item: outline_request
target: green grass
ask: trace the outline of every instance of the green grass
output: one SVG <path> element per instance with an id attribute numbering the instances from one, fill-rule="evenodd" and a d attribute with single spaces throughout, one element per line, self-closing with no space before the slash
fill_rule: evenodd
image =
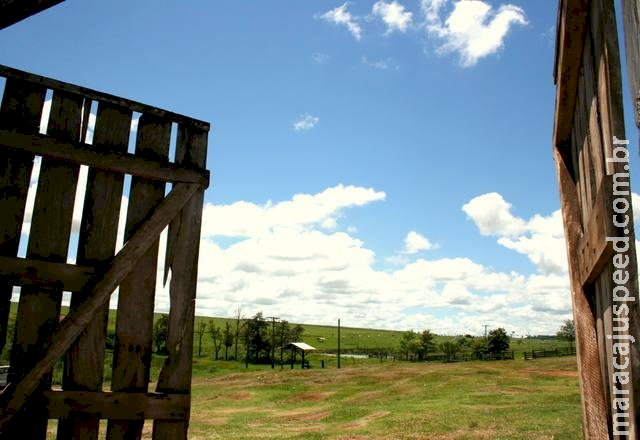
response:
<path id="1" fill-rule="evenodd" d="M 260 367 L 232 372 L 221 364 L 238 364 L 223 361 L 209 374 L 196 366 L 193 383 L 193 405 L 190 433 L 190 439 L 254 439 L 363 439 L 367 438 L 412 439 L 442 438 L 447 439 L 578 439 L 582 437 L 579 387 L 577 382 L 575 357 L 526 361 L 471 362 L 452 364 L 390 362 L 382 363 L 361 363 L 341 369 L 282 370 Z"/>

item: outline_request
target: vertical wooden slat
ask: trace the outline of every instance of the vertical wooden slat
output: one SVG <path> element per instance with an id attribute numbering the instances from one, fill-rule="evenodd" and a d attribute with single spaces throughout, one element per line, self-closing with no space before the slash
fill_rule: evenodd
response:
<path id="1" fill-rule="evenodd" d="M 62 162 L 43 158 L 42 160 L 27 250 L 27 257 L 58 262 L 66 262 L 79 166 Z M 24 375 L 44 354 L 49 337 L 59 322 L 62 290 L 54 288 L 44 290 L 29 286 L 24 286 L 21 292 L 16 323 L 15 343 L 12 350 L 10 376 L 11 382 Z M 80 96 L 54 91 L 48 130 L 49 135 L 66 140 L 78 140 L 80 126 L 80 113 L 83 100 Z M 33 401 L 13 425 L 15 439 L 18 433 L 23 438 L 42 439 L 46 433 L 47 417 L 47 410 Z M 42 381 L 40 391 L 48 389 L 51 380 L 50 376 Z"/>
<path id="2" fill-rule="evenodd" d="M 200 236 L 204 195 L 204 187 L 187 202 L 179 217 L 170 224 L 167 245 L 165 269 L 171 268 L 170 295 L 171 306 L 169 315 L 168 356 L 161 371 L 157 387 L 157 392 L 178 393 L 190 393 L 192 367 L 193 333 Z M 180 124 L 178 132 L 176 152 L 176 162 L 183 165 L 204 169 L 206 163 L 207 143 L 207 131 L 201 129 Z M 187 438 L 188 417 L 183 421 L 174 421 L 158 420 L 154 421 L 153 440 L 181 440 Z"/>
<path id="3" fill-rule="evenodd" d="M 120 285 L 116 326 L 116 341 L 112 379 L 112 391 L 147 391 L 149 379 L 152 344 L 152 335 L 154 300 L 157 270 L 158 240 L 156 240 L 131 274 Z M 125 233 L 125 241 L 164 198 L 165 184 L 133 176 L 131 185 Z M 167 160 L 169 150 L 171 122 L 145 113 L 139 119 L 136 148 L 136 156 L 158 160 Z M 109 420 L 107 435 L 110 439 L 131 438 L 140 438 L 144 421 L 131 421 Z"/>
<path id="4" fill-rule="evenodd" d="M 591 308 L 582 286 L 578 269 L 576 265 L 578 248 L 578 241 L 582 233 L 579 204 L 576 187 L 565 163 L 557 148 L 553 148 L 558 179 L 565 236 L 569 261 L 569 272 L 571 283 L 571 292 L 576 333 L 576 346 L 583 412 L 583 430 L 586 439 L 608 439 L 607 406 L 604 396 L 603 380 L 601 372 L 595 321 Z"/>
<path id="5" fill-rule="evenodd" d="M 17 255 L 25 210 L 26 198 L 29 187 L 34 155 L 13 150 L 4 149 L 0 155 L 0 219 L 0 255 L 4 256 L 13 257 Z M 38 133 L 46 89 L 41 86 L 15 79 L 7 79 L 3 97 L 0 107 L 0 127 L 30 134 Z M 5 283 L 0 283 L 0 353 L 3 351 L 6 339 L 11 296 L 13 286 Z"/>
<path id="6" fill-rule="evenodd" d="M 122 174 L 90 169 L 88 174 L 86 194 L 80 231 L 77 264 L 98 267 L 110 259 L 115 253 L 117 230 L 124 178 Z M 103 312 L 98 314 L 70 349 L 66 359 L 63 386 L 64 390 L 89 391 L 100 391 L 102 387 L 105 342 L 108 313 L 108 304 L 104 304 Z M 114 151 L 127 151 L 132 112 L 128 109 L 105 103 L 99 103 L 93 140 L 97 148 Z M 98 437 L 99 419 L 89 414 L 74 414 L 67 420 L 60 420 L 58 427 L 58 439 L 94 439 Z M 88 292 L 74 292 L 71 299 L 70 311 L 78 310 L 87 298 Z"/>
<path id="7" fill-rule="evenodd" d="M 627 73 L 633 106 L 632 110 L 635 114 L 636 127 L 640 129 L 640 0 L 624 0 L 622 3 L 623 12 L 622 10 L 627 67 Z"/>

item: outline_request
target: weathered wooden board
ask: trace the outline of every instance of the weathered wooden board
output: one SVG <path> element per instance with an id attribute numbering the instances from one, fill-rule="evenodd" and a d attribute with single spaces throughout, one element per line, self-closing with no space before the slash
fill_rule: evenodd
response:
<path id="1" fill-rule="evenodd" d="M 145 418 L 159 421 L 154 428 L 156 438 L 186 439 L 190 407 L 190 387 L 193 326 L 199 239 L 204 191 L 210 178 L 205 166 L 208 124 L 166 111 L 2 66 L 0 74 L 8 78 L 0 113 L 0 162 L 4 174 L 0 174 L 0 209 L 13 215 L 0 218 L 0 336 L 6 335 L 6 314 L 13 284 L 21 287 L 8 385 L 0 391 L 0 439 L 27 438 L 37 440 L 46 438 L 47 417 L 59 419 L 57 439 L 97 439 L 105 434 L 100 432 L 100 419 L 108 418 L 106 438 L 139 438 Z M 158 385 L 159 393 L 148 393 L 159 234 L 166 226 L 170 229 L 166 265 L 172 271 L 169 335 L 169 354 Z M 111 293 L 120 287 L 111 392 L 103 390 L 103 372 L 108 305 Z M 17 256 L 34 153 L 42 158 L 27 248 L 27 259 Z M 67 264 L 71 229 L 80 164 L 89 166 L 78 240 L 76 263 Z M 124 247 L 114 256 L 121 201 L 124 193 L 129 197 Z M 38 134 L 46 87 L 54 89 L 47 134 Z M 64 358 L 63 391 L 50 391 L 51 370 L 60 359 Z M 140 111 L 135 154 L 126 153 L 133 112 Z M 168 161 L 170 132 L 173 123 L 179 124 L 176 163 Z M 72 292 L 69 314 L 61 320 L 60 306 L 63 289 Z M 97 108 L 96 122 L 91 145 L 86 144 L 91 108 Z M 125 172 L 132 174 L 130 193 L 123 191 Z M 172 191 L 165 197 L 165 183 L 172 183 Z"/>
<path id="2" fill-rule="evenodd" d="M 136 268 L 120 285 L 116 326 L 116 342 L 113 355 L 114 363 L 111 387 L 112 391 L 146 392 L 148 387 L 151 361 L 153 317 L 158 260 L 158 242 L 157 238 L 136 264 Z M 163 182 L 152 181 L 134 176 L 131 182 L 125 234 L 125 242 L 138 227 L 164 198 L 165 186 Z M 135 153 L 138 157 L 162 161 L 168 159 L 171 131 L 171 121 L 144 114 L 139 118 Z M 108 427 L 108 436 L 113 440 L 136 437 L 142 432 L 143 422 L 110 420 Z"/>
<path id="3" fill-rule="evenodd" d="M 169 228 L 165 266 L 165 281 L 167 277 L 167 271 L 171 269 L 170 294 L 171 307 L 169 315 L 168 338 L 167 344 L 168 356 L 161 371 L 157 386 L 157 391 L 166 393 L 189 392 L 191 380 L 195 302 L 200 236 L 204 195 L 204 187 L 191 198 L 176 218 L 171 223 Z M 206 163 L 207 143 L 207 132 L 195 127 L 180 124 L 178 131 L 176 153 L 176 163 L 204 168 Z M 153 439 L 179 440 L 187 438 L 188 417 L 180 421 L 155 420 L 154 424 Z"/>
<path id="4" fill-rule="evenodd" d="M 33 154 L 23 152 L 11 149 L 5 151 L 0 156 L 0 210 L 3 214 L 0 218 L 0 256 L 13 257 L 17 255 L 25 209 L 26 200 L 34 158 Z M 41 116 L 46 89 L 41 86 L 14 79 L 7 79 L 0 109 L 0 130 L 8 129 L 29 134 L 36 133 L 39 129 Z M 11 283 L 5 279 L 0 282 L 0 353 L 3 349 L 6 339 L 10 300 L 13 287 Z"/>
<path id="5" fill-rule="evenodd" d="M 187 417 L 190 399 L 189 394 L 170 394 L 148 393 L 114 392 L 70 391 L 49 391 L 44 393 L 44 399 L 47 404 L 50 418 L 63 419 L 72 414 L 80 414 L 85 418 L 132 420 L 159 419 L 168 420 L 183 420 Z M 78 427 L 74 433 L 83 436 L 93 435 L 86 431 L 88 424 L 78 423 Z"/>
<path id="6" fill-rule="evenodd" d="M 139 177 L 169 182 L 187 182 L 208 185 L 209 176 L 208 172 L 185 167 L 180 167 L 170 163 L 166 160 L 162 161 L 145 159 L 133 154 L 107 148 L 94 138 L 93 144 L 96 148 L 89 147 L 79 142 L 66 142 L 47 136 L 37 135 L 27 135 L 0 130 L 0 146 L 10 146 L 45 157 L 67 161 L 73 163 L 80 163 L 104 170 L 135 175 Z"/>
<path id="7" fill-rule="evenodd" d="M 79 166 L 69 166 L 65 163 L 53 160 L 42 159 L 27 249 L 27 258 L 43 259 L 64 264 L 67 258 Z M 62 292 L 59 288 L 42 289 L 30 286 L 24 286 L 21 291 L 16 321 L 15 340 L 12 350 L 9 380 L 13 381 L 23 376 L 42 356 L 49 337 L 59 322 Z M 70 140 L 77 139 L 80 133 L 81 111 L 83 100 L 81 96 L 54 91 L 48 128 L 48 132 L 53 136 Z M 22 435 L 35 439 L 45 438 L 47 422 L 46 408 L 35 404 L 24 413 L 22 421 L 17 421 L 13 428 Z M 41 391 L 50 387 L 50 377 L 45 377 L 41 385 Z"/>
<path id="8" fill-rule="evenodd" d="M 640 0 L 624 0 L 622 3 L 622 14 L 623 20 L 627 68 L 627 73 L 632 97 L 632 101 L 634 108 L 636 126 L 640 129 Z"/>
<path id="9" fill-rule="evenodd" d="M 123 191 L 124 175 L 91 168 L 89 172 L 79 239 L 79 245 L 76 263 L 81 265 L 102 266 L 112 258 L 115 253 L 120 206 Z M 98 391 L 102 389 L 105 344 L 108 313 L 108 305 L 105 305 L 101 313 L 96 314 L 93 320 L 70 349 L 67 354 L 63 384 L 64 390 Z M 132 114 L 130 110 L 105 103 L 100 103 L 98 109 L 93 140 L 96 148 L 120 152 L 126 151 L 128 143 Z M 71 413 L 58 424 L 58 439 L 97 439 L 99 427 L 99 417 Z M 87 293 L 75 291 L 71 297 L 70 310 L 77 310 L 88 298 Z"/>
<path id="10" fill-rule="evenodd" d="M 40 12 L 62 2 L 63 0 L 3 0 L 0 4 L 0 29 L 3 29 Z"/>
<path id="11" fill-rule="evenodd" d="M 67 315 L 52 334 L 45 354 L 24 376 L 19 382 L 10 382 L 0 393 L 0 433 L 4 432 L 8 423 L 25 404 L 46 374 L 51 370 L 56 362 L 60 359 L 108 301 L 112 292 L 130 272 L 136 269 L 136 264 L 149 248 L 153 242 L 199 188 L 196 184 L 181 184 L 175 184 L 171 192 L 143 225 L 139 228 L 113 260 L 106 272 L 91 291 L 89 300 Z"/>
<path id="12" fill-rule="evenodd" d="M 629 280 L 623 284 L 637 298 L 637 270 L 632 213 L 629 209 L 630 223 L 624 228 L 613 225 L 614 203 L 631 205 L 630 193 L 613 195 L 617 184 L 613 175 L 623 176 L 625 163 L 604 160 L 613 156 L 614 138 L 625 139 L 619 49 L 614 8 L 612 0 L 562 0 L 560 4 L 556 66 L 556 116 L 554 134 L 554 151 L 557 167 L 568 252 L 577 340 L 579 373 L 582 392 L 584 438 L 595 439 L 616 437 L 612 425 L 614 386 L 626 393 L 631 401 L 629 438 L 636 438 L 637 429 L 638 389 L 640 382 L 640 357 L 637 344 L 631 344 L 631 381 L 628 385 L 613 384 L 613 360 L 621 355 L 614 353 L 610 337 L 615 334 L 631 335 L 640 341 L 638 303 L 629 302 L 630 330 L 615 330 L 612 295 L 614 285 L 613 244 L 605 238 L 629 236 Z"/>
<path id="13" fill-rule="evenodd" d="M 18 286 L 34 286 L 54 288 L 61 290 L 72 291 L 84 289 L 90 282 L 94 281 L 97 274 L 95 268 L 76 265 L 39 260 L 0 256 L 0 277 L 8 283 Z"/>

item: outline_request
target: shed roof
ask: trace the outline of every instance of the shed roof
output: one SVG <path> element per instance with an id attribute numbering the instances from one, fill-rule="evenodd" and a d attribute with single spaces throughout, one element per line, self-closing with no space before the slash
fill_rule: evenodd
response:
<path id="1" fill-rule="evenodd" d="M 310 351 L 315 350 L 317 349 L 303 342 L 293 342 L 286 345 L 288 346 L 285 347 L 290 347 L 292 346 L 299 349 L 303 351 Z"/>

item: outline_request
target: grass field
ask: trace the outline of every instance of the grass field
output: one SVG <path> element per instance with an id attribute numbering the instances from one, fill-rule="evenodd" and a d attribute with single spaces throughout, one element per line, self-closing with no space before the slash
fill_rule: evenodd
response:
<path id="1" fill-rule="evenodd" d="M 275 370 L 254 367 L 250 370 L 229 371 L 222 365 L 208 374 L 204 365 L 196 365 L 193 383 L 193 402 L 190 439 L 519 439 L 577 439 L 582 438 L 579 388 L 576 373 L 575 357 L 527 361 L 470 362 L 453 364 L 429 363 L 361 363 L 341 369 Z"/>

